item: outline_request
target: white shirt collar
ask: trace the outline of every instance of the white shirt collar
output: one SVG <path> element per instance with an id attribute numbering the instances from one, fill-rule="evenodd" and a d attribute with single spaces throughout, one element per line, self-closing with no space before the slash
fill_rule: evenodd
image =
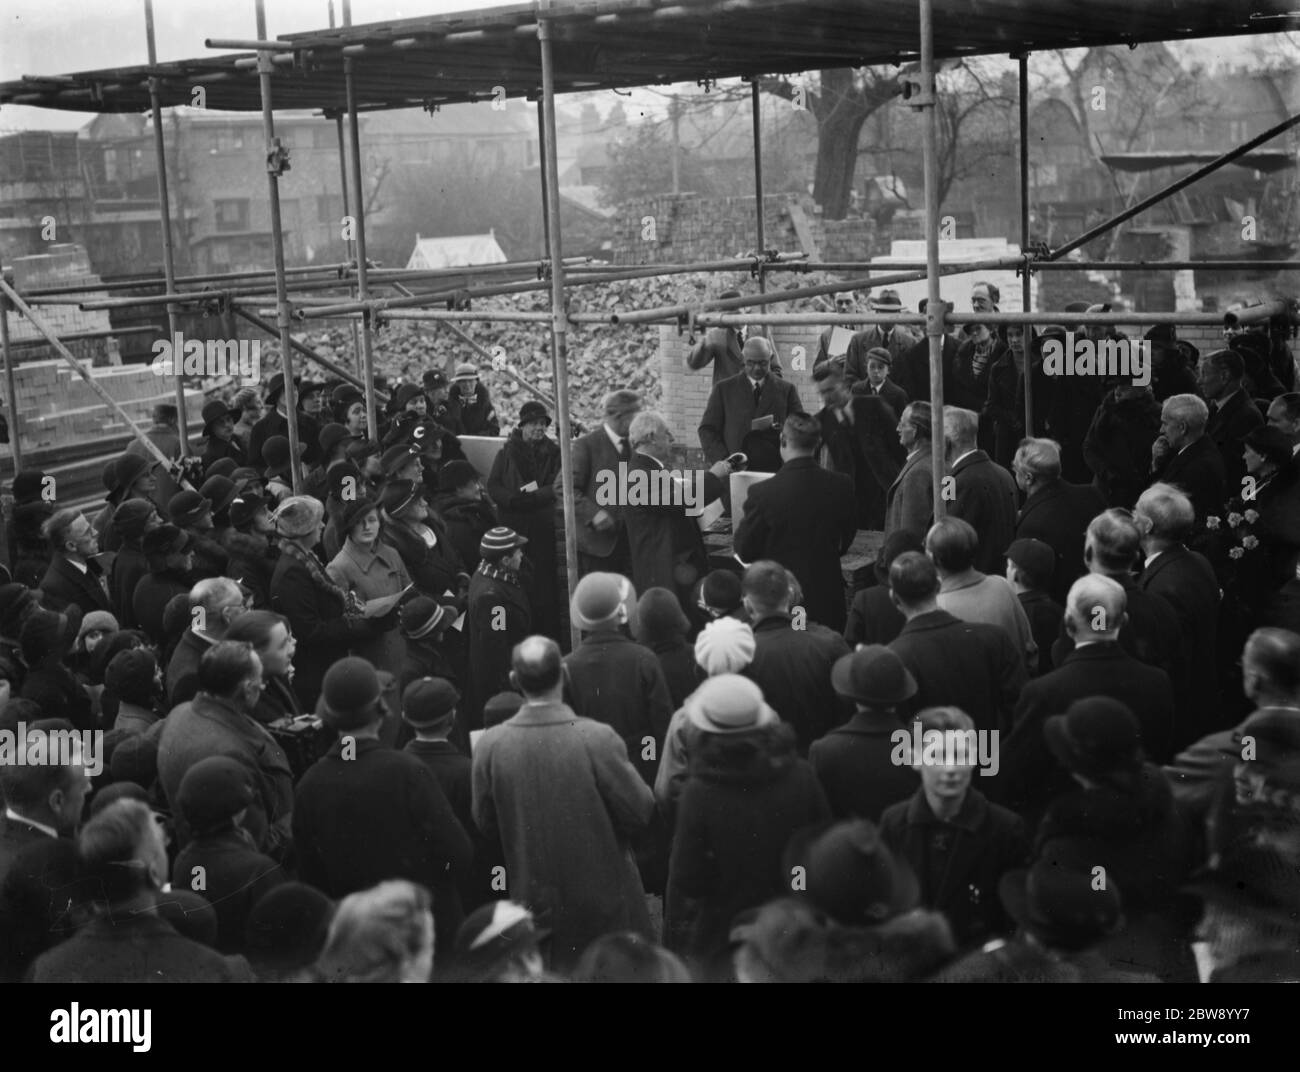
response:
<path id="1" fill-rule="evenodd" d="M 59 835 L 57 829 L 22 815 L 13 810 L 12 808 L 6 807 L 5 812 L 5 816 L 10 819 L 26 824 L 48 835 L 49 837 L 57 839 Z"/>
<path id="2" fill-rule="evenodd" d="M 962 454 L 953 461 L 951 467 L 954 468 L 966 457 L 974 453 L 979 448 L 974 448 L 967 451 Z"/>
<path id="3" fill-rule="evenodd" d="M 1300 454 L 1300 443 L 1296 443 L 1298 444 L 1293 445 L 1292 452 L 1293 457 Z"/>
<path id="4" fill-rule="evenodd" d="M 1150 566 L 1164 551 L 1156 551 L 1156 552 L 1146 557 L 1144 563 L 1144 568 L 1149 568 Z"/>
<path id="5" fill-rule="evenodd" d="M 71 557 L 65 557 L 65 560 L 83 574 L 88 574 L 88 567 L 86 563 L 75 558 Z"/>
<path id="6" fill-rule="evenodd" d="M 606 434 L 616 449 L 621 449 L 625 438 L 619 436 L 612 430 L 608 424 L 604 424 L 603 427 Z"/>

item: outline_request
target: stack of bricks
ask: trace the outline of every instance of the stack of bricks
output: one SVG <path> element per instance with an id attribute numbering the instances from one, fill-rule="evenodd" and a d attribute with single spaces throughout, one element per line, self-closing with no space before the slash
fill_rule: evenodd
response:
<path id="1" fill-rule="evenodd" d="M 63 360 L 24 363 L 15 369 L 16 403 L 10 407 L 14 434 L 20 437 L 25 449 L 36 450 L 125 435 L 128 431 L 115 412 Z M 173 381 L 158 377 L 149 366 L 136 365 L 90 368 L 91 377 L 138 423 L 149 426 L 151 408 L 158 403 L 175 401 Z M 197 414 L 205 399 L 201 390 L 187 390 L 187 412 Z"/>
<path id="2" fill-rule="evenodd" d="M 88 256 L 84 248 L 75 244 L 54 244 L 43 254 L 16 258 L 13 263 L 14 286 L 21 294 L 41 288 L 96 284 L 101 280 L 91 269 Z M 37 306 L 36 311 L 57 335 L 111 330 L 109 313 L 105 311 L 86 312 L 71 304 Z M 10 315 L 11 342 L 18 343 L 33 340 L 41 340 L 45 337 L 24 317 Z M 85 300 L 108 297 L 107 291 L 91 292 L 82 295 Z"/>
<path id="3" fill-rule="evenodd" d="M 623 206 L 616 221 L 613 243 L 613 261 L 618 264 L 680 264 L 728 258 L 757 247 L 757 230 L 754 197 L 703 198 L 692 196 L 665 196 L 647 199 Z M 801 247 L 789 213 L 790 195 L 767 195 L 764 199 L 765 246 L 782 250 L 797 250 Z"/>

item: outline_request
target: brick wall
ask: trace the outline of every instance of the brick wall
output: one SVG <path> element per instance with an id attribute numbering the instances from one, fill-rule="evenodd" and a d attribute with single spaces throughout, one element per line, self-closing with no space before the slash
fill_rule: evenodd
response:
<path id="1" fill-rule="evenodd" d="M 618 264 L 690 263 L 725 259 L 757 246 L 755 197 L 703 198 L 692 196 L 664 196 L 624 205 L 615 219 L 612 258 Z M 769 195 L 764 198 L 765 245 L 769 248 L 796 250 L 801 249 L 789 212 L 790 197 L 786 195 Z M 645 216 L 654 218 L 654 240 L 642 238 Z"/>

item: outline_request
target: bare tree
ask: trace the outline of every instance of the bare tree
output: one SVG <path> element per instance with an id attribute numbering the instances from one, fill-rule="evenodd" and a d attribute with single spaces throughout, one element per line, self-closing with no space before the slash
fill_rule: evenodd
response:
<path id="1" fill-rule="evenodd" d="M 843 219 L 847 215 L 858 157 L 859 138 L 864 124 L 871 115 L 899 94 L 898 73 L 888 68 L 837 68 L 819 71 L 814 78 L 801 79 L 781 78 L 763 79 L 761 88 L 800 107 L 806 107 L 817 122 L 818 136 L 813 195 L 827 219 Z"/>

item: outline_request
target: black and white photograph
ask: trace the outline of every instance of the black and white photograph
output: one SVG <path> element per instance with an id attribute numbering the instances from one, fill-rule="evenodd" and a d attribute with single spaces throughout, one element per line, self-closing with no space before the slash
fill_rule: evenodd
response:
<path id="1" fill-rule="evenodd" d="M 145 1001 L 119 983 L 1024 983 L 1036 1010 L 1060 1008 L 1043 984 L 1092 983 L 1077 1042 L 1103 1053 L 1197 1047 L 1227 1060 L 1283 1033 L 1287 1016 L 1236 984 L 1300 982 L 1300 9 L 1284 0 L 4 0 L 0 28 L 0 982 L 38 1002 L 21 1032 L 39 1044 L 101 1044 L 168 1057 L 185 998 Z M 985 985 L 956 1000 L 993 1015 L 1005 1007 Z M 901 1017 L 915 992 L 876 990 Z M 222 1009 L 269 1008 L 236 990 Z"/>

